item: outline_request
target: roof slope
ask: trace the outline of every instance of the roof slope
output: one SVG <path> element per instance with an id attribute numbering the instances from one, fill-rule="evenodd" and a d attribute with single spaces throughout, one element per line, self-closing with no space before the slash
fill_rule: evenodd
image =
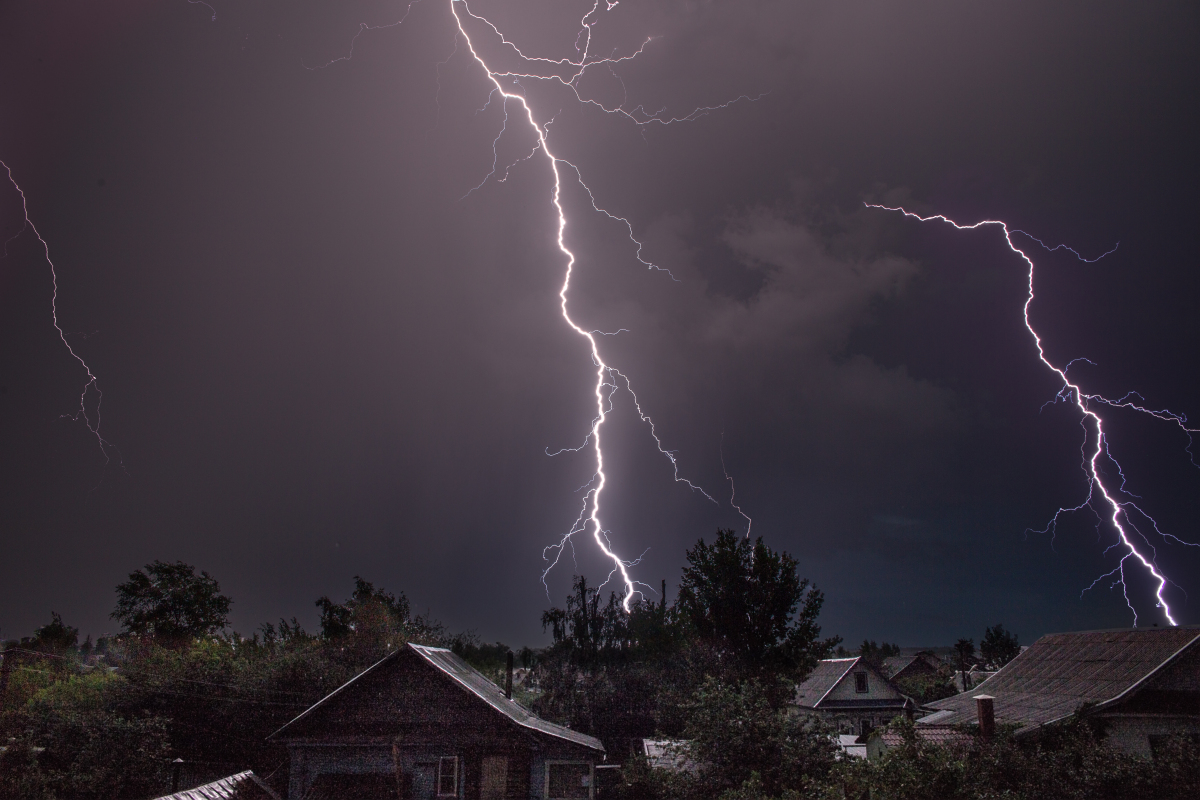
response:
<path id="1" fill-rule="evenodd" d="M 448 649 L 410 644 L 385 657 L 328 695 L 271 735 L 271 739 L 308 738 L 312 729 L 353 729 L 359 735 L 381 735 L 400 727 L 411 715 L 413 723 L 438 724 L 434 718 L 427 718 L 419 702 L 414 706 L 413 696 L 420 696 L 420 690 L 432 685 L 443 686 L 448 682 L 462 692 L 456 706 L 477 708 L 480 701 L 502 721 L 600 752 L 605 749 L 598 739 L 543 720 L 505 696 L 500 688 Z"/>
<path id="2" fill-rule="evenodd" d="M 883 662 L 885 670 L 889 673 L 889 677 L 893 677 L 915 662 L 918 658 L 914 655 L 908 656 L 893 656 L 885 658 Z"/>
<path id="3" fill-rule="evenodd" d="M 499 687 L 448 649 L 409 644 L 412 649 L 459 684 L 518 725 L 603 752 L 605 748 L 598 739 L 549 722 L 542 719 L 507 697 Z"/>
<path id="4" fill-rule="evenodd" d="M 1200 640 L 1200 626 L 1078 632 L 1047 635 L 1041 638 L 1002 669 L 969 692 L 928 704 L 939 711 L 919 721 L 925 723 L 975 723 L 976 717 L 974 694 L 993 695 L 996 722 L 1037 726 L 1070 716 L 1083 704 L 1102 704 L 1122 698 L 1157 669 Z"/>
<path id="5" fill-rule="evenodd" d="M 155 800 L 230 800 L 236 796 L 240 798 L 264 798 L 264 800 L 279 800 L 279 796 L 251 771 L 247 770 L 197 787 L 161 797 Z M 253 787 L 247 792 L 247 786 Z"/>
<path id="6" fill-rule="evenodd" d="M 796 687 L 794 702 L 801 707 L 814 708 L 842 679 L 859 662 L 859 657 L 828 659 L 821 660 L 805 680 Z"/>

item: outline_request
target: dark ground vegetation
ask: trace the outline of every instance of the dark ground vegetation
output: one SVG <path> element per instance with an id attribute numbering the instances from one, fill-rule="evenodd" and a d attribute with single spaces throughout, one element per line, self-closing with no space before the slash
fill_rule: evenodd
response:
<path id="1" fill-rule="evenodd" d="M 824 596 L 797 574 L 793 558 L 726 530 L 690 549 L 676 600 L 638 601 L 627 614 L 613 593 L 606 598 L 580 576 L 564 606 L 544 611 L 541 621 L 554 640 L 548 648 L 515 653 L 521 676 L 513 696 L 546 718 L 602 738 L 612 760 L 625 765 L 604 796 L 627 800 L 838 798 L 1186 798 L 1200 797 L 1200 759 L 1196 742 L 1168 741 L 1153 762 L 1117 756 L 1098 744 L 1103 732 L 1080 722 L 1034 739 L 1003 731 L 992 741 L 951 748 L 927 745 L 900 721 L 906 744 L 871 762 L 838 760 L 827 729 L 787 711 L 795 684 L 840 641 L 823 637 L 817 622 Z M 510 648 L 466 634 L 452 635 L 436 621 L 413 614 L 407 599 L 356 577 L 353 595 L 342 603 L 320 597 L 320 630 L 309 634 L 294 620 L 265 624 L 249 638 L 226 630 L 230 604 L 214 578 L 183 563 L 154 562 L 117 587 L 115 618 L 125 630 L 115 638 L 83 641 L 57 614 L 30 639 L 8 644 L 0 686 L 0 798 L 148 798 L 168 791 L 176 757 L 211 779 L 250 767 L 281 789 L 286 785 L 286 753 L 264 737 L 370 664 L 408 641 L 448 646 L 502 685 Z M 686 740 L 689 769 L 675 774 L 652 770 L 630 745 L 641 737 Z M 985 636 L 984 659 L 1001 660 L 1019 645 L 998 625 Z M 899 648 L 866 641 L 857 653 L 879 663 Z M 954 691 L 945 675 L 926 679 L 929 693 Z"/>

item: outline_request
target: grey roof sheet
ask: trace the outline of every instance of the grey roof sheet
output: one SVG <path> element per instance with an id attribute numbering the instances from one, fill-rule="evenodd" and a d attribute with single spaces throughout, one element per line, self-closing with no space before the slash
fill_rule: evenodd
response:
<path id="1" fill-rule="evenodd" d="M 859 661 L 858 657 L 821 660 L 805 680 L 797 686 L 794 701 L 797 705 L 808 708 L 814 708 L 855 665 Z"/>
<path id="2" fill-rule="evenodd" d="M 238 791 L 240 785 L 248 781 L 253 782 L 261 791 L 263 796 L 279 800 L 278 795 L 264 783 L 251 771 L 247 770 L 201 786 L 157 798 L 155 800 L 231 800 Z"/>
<path id="3" fill-rule="evenodd" d="M 1042 725 L 1069 716 L 1085 703 L 1105 703 L 1121 696 L 1182 650 L 1200 640 L 1200 626 L 1062 633 L 1044 636 L 995 674 L 968 692 L 929 704 L 940 712 L 920 721 L 927 722 L 970 724 L 976 721 L 975 694 L 993 695 L 996 722 L 1032 726 Z"/>
<path id="4" fill-rule="evenodd" d="M 642 739 L 642 751 L 652 769 L 659 769 L 674 773 L 686 772 L 695 773 L 699 771 L 699 766 L 691 757 L 690 752 L 691 740 L 646 739 Z"/>
<path id="5" fill-rule="evenodd" d="M 894 656 L 884 659 L 883 664 L 889 675 L 894 676 L 917 660 L 917 656 L 912 655 L 908 656 Z"/>
<path id="6" fill-rule="evenodd" d="M 963 731 L 956 726 L 931 724 L 916 727 L 916 732 L 921 740 L 929 743 L 942 745 L 957 744 L 966 744 L 972 742 L 975 737 L 971 734 Z M 903 736 L 897 731 L 889 728 L 881 731 L 877 734 L 886 746 L 890 748 L 903 744 Z"/>
<path id="7" fill-rule="evenodd" d="M 431 664 L 518 725 L 601 752 L 606 750 L 600 740 L 568 728 L 545 721 L 507 697 L 499 687 L 464 661 L 450 650 L 445 648 L 424 646 L 410 643 L 408 646 L 419 654 Z"/>

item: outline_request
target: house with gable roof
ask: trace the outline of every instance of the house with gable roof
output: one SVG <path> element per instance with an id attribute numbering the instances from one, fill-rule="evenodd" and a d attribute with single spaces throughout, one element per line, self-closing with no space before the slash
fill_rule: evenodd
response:
<path id="1" fill-rule="evenodd" d="M 795 712 L 817 716 L 841 733 L 861 736 L 903 714 L 911 715 L 916 708 L 915 702 L 900 691 L 891 680 L 861 657 L 823 659 L 804 681 L 797 686 L 792 705 Z"/>
<path id="2" fill-rule="evenodd" d="M 544 721 L 512 700 L 505 692 L 448 649 L 410 644 L 385 657 L 314 705 L 268 738 L 286 745 L 290 762 L 288 800 L 332 800 L 350 796 L 357 800 L 461 798 L 475 800 L 591 800 L 595 795 L 595 767 L 605 756 L 603 744 L 593 737 Z"/>
<path id="3" fill-rule="evenodd" d="M 1100 721 L 1107 745 L 1126 753 L 1149 756 L 1160 739 L 1173 734 L 1200 734 L 1200 625 L 1163 628 L 1141 628 L 1052 634 L 1044 636 L 970 692 L 927 704 L 935 712 L 918 720 L 918 725 L 978 726 L 976 695 L 992 696 L 995 724 L 1018 726 L 1016 736 L 1032 735 L 1043 727 L 1082 717 Z"/>
<path id="4" fill-rule="evenodd" d="M 894 682 L 909 678 L 936 677 L 944 666 L 933 653 L 925 651 L 910 655 L 893 656 L 885 659 L 883 665 L 890 679 Z"/>

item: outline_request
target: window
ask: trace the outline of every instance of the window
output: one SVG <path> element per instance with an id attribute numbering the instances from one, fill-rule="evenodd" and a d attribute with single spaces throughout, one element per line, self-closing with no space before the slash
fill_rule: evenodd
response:
<path id="1" fill-rule="evenodd" d="M 546 783 L 546 792 L 545 797 L 549 800 L 580 800 L 592 797 L 592 765 L 587 762 L 552 762 L 547 762 Z"/>
<path id="2" fill-rule="evenodd" d="M 441 757 L 438 762 L 437 797 L 458 797 L 458 757 Z"/>
<path id="3" fill-rule="evenodd" d="M 869 691 L 868 684 L 868 674 L 865 672 L 855 672 L 855 691 L 858 693 L 866 693 Z"/>

